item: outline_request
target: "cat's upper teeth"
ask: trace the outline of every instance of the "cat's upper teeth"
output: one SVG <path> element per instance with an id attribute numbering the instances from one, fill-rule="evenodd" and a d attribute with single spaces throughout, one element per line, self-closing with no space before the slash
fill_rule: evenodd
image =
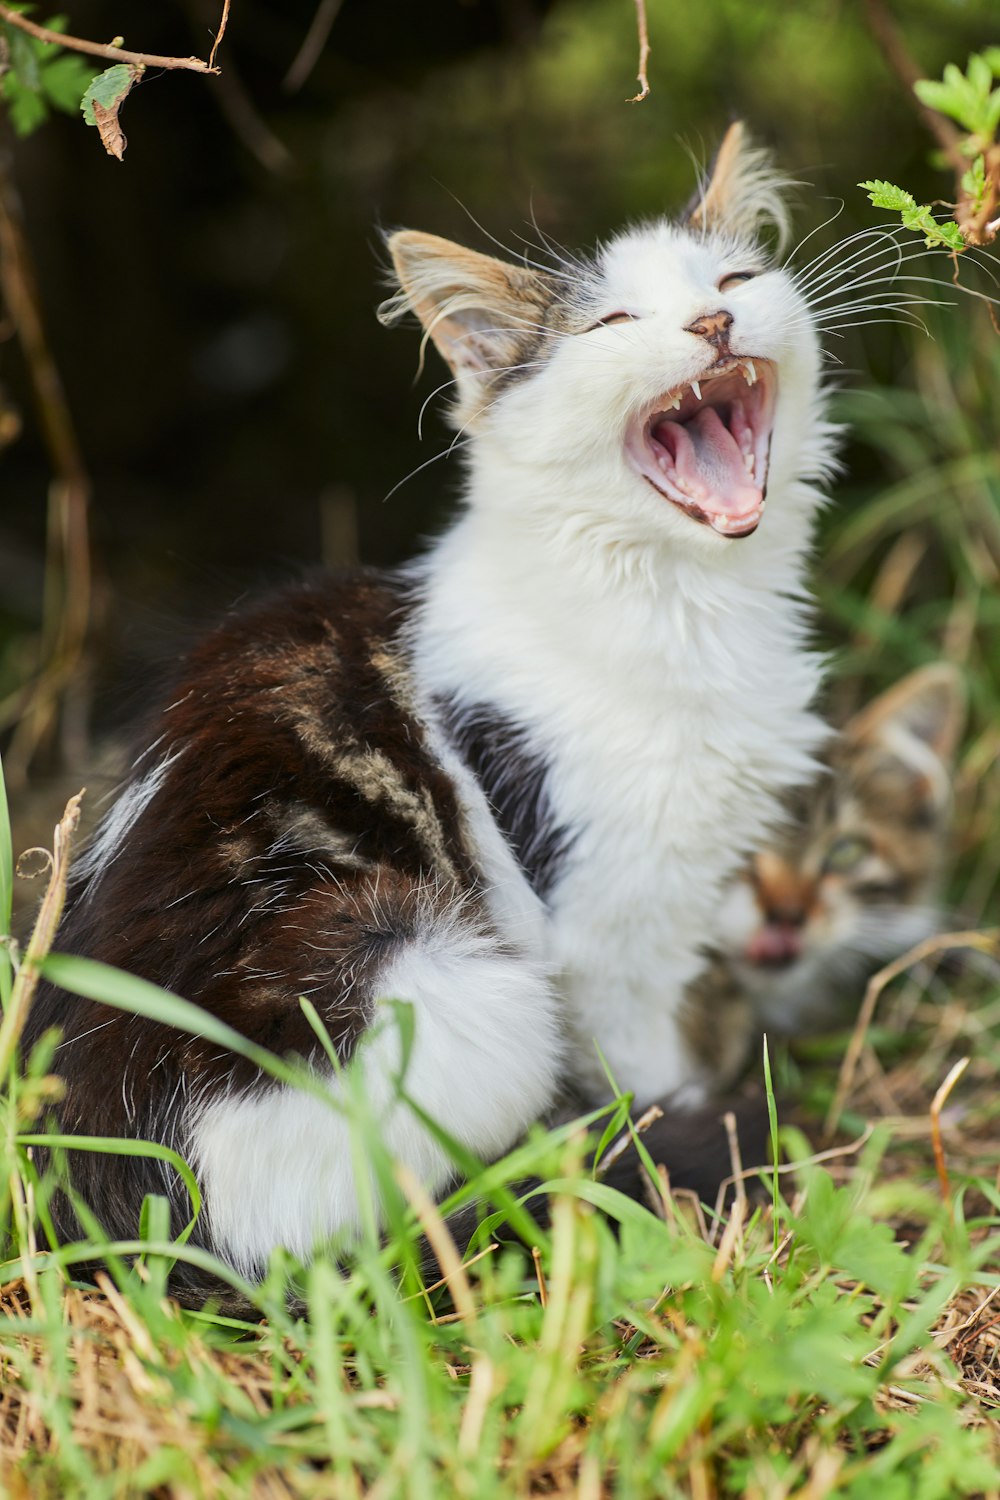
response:
<path id="1" fill-rule="evenodd" d="M 743 362 L 744 374 L 745 379 L 748 385 L 756 384 L 757 374 L 755 366 L 752 360 L 748 359 Z"/>
<path id="2" fill-rule="evenodd" d="M 701 388 L 699 381 L 695 380 L 691 382 L 691 388 L 699 402 L 702 398 Z"/>

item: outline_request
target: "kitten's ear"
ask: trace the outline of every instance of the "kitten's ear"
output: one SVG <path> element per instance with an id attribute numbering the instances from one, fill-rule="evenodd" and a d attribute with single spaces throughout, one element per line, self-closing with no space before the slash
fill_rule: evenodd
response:
<path id="1" fill-rule="evenodd" d="M 695 229 L 721 231 L 753 239 L 762 227 L 770 226 L 777 231 L 779 248 L 787 242 L 790 224 L 785 195 L 791 184 L 774 166 L 769 153 L 751 142 L 742 121 L 736 121 L 729 127 L 718 148 L 706 178 L 688 209 L 688 224 Z"/>
<path id="2" fill-rule="evenodd" d="M 394 233 L 387 241 L 400 291 L 379 307 L 379 319 L 386 324 L 396 321 L 407 309 L 413 311 L 460 382 L 463 376 L 480 375 L 522 361 L 556 296 L 555 278 L 468 249 L 437 236 L 406 230 Z"/>
<path id="3" fill-rule="evenodd" d="M 942 662 L 929 665 L 910 674 L 861 710 L 844 728 L 844 737 L 856 741 L 880 741 L 903 759 L 919 765 L 929 748 L 943 765 L 951 766 L 965 722 L 966 698 L 962 676 L 951 664 Z"/>

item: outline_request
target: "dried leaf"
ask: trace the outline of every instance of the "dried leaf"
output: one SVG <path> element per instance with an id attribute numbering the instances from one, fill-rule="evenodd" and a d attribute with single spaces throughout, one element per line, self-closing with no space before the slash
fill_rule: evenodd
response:
<path id="1" fill-rule="evenodd" d="M 127 141 L 119 123 L 119 112 L 126 98 L 143 71 L 141 67 L 135 65 L 117 64 L 95 77 L 83 97 L 81 107 L 86 122 L 97 127 L 107 153 L 122 160 Z"/>
<path id="2" fill-rule="evenodd" d="M 126 138 L 121 128 L 118 116 L 118 106 L 107 108 L 95 99 L 91 106 L 102 142 L 107 152 L 121 161 L 127 144 Z"/>

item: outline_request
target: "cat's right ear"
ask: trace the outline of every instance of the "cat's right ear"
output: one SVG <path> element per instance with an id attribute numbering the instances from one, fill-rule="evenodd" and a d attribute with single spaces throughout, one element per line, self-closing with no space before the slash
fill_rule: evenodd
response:
<path id="1" fill-rule="evenodd" d="M 844 728 L 844 738 L 856 742 L 880 742 L 904 760 L 919 763 L 921 759 L 920 747 L 928 747 L 946 768 L 953 761 L 965 723 L 966 697 L 962 676 L 955 666 L 945 662 L 936 662 L 912 672 L 861 710 Z"/>
<path id="2" fill-rule="evenodd" d="M 462 247 L 456 243 L 426 233 L 404 230 L 392 234 L 387 241 L 399 290 L 378 308 L 380 321 L 389 325 L 409 310 L 414 312 L 460 383 L 522 363 L 543 332 L 546 314 L 557 296 L 554 278 Z"/>
<path id="3" fill-rule="evenodd" d="M 762 228 L 769 226 L 776 232 L 779 250 L 787 241 L 791 224 L 784 196 L 792 185 L 774 166 L 769 153 L 752 142 L 742 121 L 735 121 L 728 128 L 719 145 L 707 173 L 686 210 L 688 227 L 702 231 L 717 231 L 753 240 Z"/>

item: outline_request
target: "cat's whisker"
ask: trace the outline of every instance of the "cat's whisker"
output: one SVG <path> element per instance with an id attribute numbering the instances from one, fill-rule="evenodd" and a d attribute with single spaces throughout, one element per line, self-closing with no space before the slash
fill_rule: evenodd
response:
<path id="1" fill-rule="evenodd" d="M 833 298 L 844 296 L 860 288 L 866 289 L 881 286 L 911 285 L 915 284 L 932 286 L 946 290 L 948 285 L 936 277 L 920 275 L 913 272 L 890 272 L 886 274 L 883 268 L 879 268 L 864 276 L 839 286 L 833 286 L 817 295 L 811 296 L 808 300 L 811 308 L 819 307 Z"/>
<path id="2" fill-rule="evenodd" d="M 441 392 L 457 387 L 458 381 L 454 378 L 442 383 L 427 396 L 421 405 L 417 420 L 417 432 L 418 440 L 423 440 L 423 421 L 428 406 Z"/>
<path id="3" fill-rule="evenodd" d="M 897 241 L 886 242 L 880 238 L 879 243 L 858 246 L 852 255 L 839 258 L 826 268 L 807 276 L 800 273 L 793 273 L 793 279 L 805 293 L 825 283 L 839 280 L 873 261 L 883 260 L 887 266 L 900 262 L 905 257 L 906 249 Z"/>
<path id="4" fill-rule="evenodd" d="M 838 275 L 844 264 L 869 251 L 876 253 L 888 253 L 890 249 L 899 249 L 903 243 L 897 235 L 883 227 L 875 227 L 862 230 L 842 241 L 837 242 L 804 266 L 796 269 L 790 273 L 798 285 L 808 285 L 826 275 Z M 848 256 L 844 253 L 851 245 L 855 246 Z"/>
<path id="5" fill-rule="evenodd" d="M 845 209 L 845 200 L 841 199 L 838 206 L 830 216 L 805 234 L 788 253 L 781 264 L 784 269 L 788 269 L 795 258 L 809 241 L 816 235 L 821 233 L 831 225 L 841 216 Z"/>
<path id="6" fill-rule="evenodd" d="M 395 493 L 418 474 L 439 460 L 449 458 L 455 450 L 458 438 L 462 436 L 460 432 L 456 438 L 451 441 L 448 446 L 421 463 L 404 476 L 383 496 L 382 503 L 387 503 Z"/>

